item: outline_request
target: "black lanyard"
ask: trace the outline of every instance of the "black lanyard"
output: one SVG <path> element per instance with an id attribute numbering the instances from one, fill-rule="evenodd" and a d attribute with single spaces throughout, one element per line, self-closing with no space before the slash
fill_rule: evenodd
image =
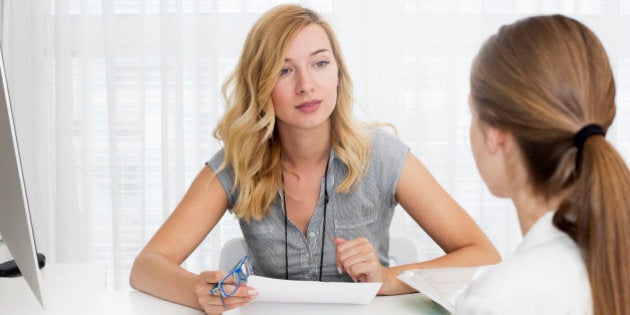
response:
<path id="1" fill-rule="evenodd" d="M 322 240 L 320 260 L 319 281 L 322 281 L 323 268 L 324 254 L 325 230 L 326 216 L 327 208 L 327 204 L 329 200 L 327 186 L 328 164 L 329 161 L 327 161 L 324 179 L 324 207 L 323 211 L 322 234 Z M 283 203 L 284 209 L 285 231 L 285 279 L 288 280 L 289 279 L 288 272 L 288 228 L 287 230 L 288 223 L 288 219 L 286 203 L 286 191 L 284 191 L 284 179 L 283 181 Z"/>

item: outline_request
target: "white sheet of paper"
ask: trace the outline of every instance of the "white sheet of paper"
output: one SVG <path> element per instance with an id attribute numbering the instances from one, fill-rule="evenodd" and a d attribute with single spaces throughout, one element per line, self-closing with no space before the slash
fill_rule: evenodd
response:
<path id="1" fill-rule="evenodd" d="M 303 281 L 289 280 L 283 280 L 251 275 L 248 278 L 247 286 L 257 289 L 258 297 L 253 301 L 263 302 L 315 303 L 359 304 L 368 304 L 376 295 L 382 283 L 358 283 L 336 282 Z"/>
<path id="2" fill-rule="evenodd" d="M 452 312 L 457 298 L 473 279 L 487 270 L 489 266 L 483 266 L 481 267 L 451 268 L 416 270 L 407 270 L 398 275 L 398 278 L 442 306 L 447 310 Z"/>

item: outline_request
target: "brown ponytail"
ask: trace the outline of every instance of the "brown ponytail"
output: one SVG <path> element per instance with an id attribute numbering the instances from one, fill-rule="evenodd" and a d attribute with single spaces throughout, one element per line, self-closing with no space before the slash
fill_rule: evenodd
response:
<path id="1" fill-rule="evenodd" d="M 630 287 L 627 282 L 630 277 L 630 218 L 630 177 L 628 168 L 619 154 L 603 137 L 595 136 L 587 140 L 584 147 L 573 190 L 560 206 L 554 217 L 554 224 L 573 238 L 580 248 L 589 274 L 595 314 L 624 314 L 630 302 Z"/>
<path id="2" fill-rule="evenodd" d="M 531 17 L 503 27 L 485 43 L 475 60 L 471 74 L 471 98 L 480 119 L 489 125 L 512 132 L 523 153 L 531 184 L 535 192 L 548 198 L 565 194 L 566 198 L 554 215 L 554 224 L 572 238 L 580 248 L 589 276 L 593 301 L 594 313 L 599 315 L 624 314 L 630 303 L 630 285 L 626 284 L 630 276 L 630 172 L 622 157 L 600 134 L 588 138 L 578 156 L 578 149 L 573 146 L 573 136 L 584 126 L 595 123 L 607 130 L 615 116 L 615 84 L 607 55 L 600 41 L 588 28 L 576 20 L 560 15 Z"/>

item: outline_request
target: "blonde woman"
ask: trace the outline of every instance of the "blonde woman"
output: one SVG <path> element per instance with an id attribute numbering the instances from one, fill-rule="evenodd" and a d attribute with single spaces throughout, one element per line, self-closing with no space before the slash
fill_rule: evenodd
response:
<path id="1" fill-rule="evenodd" d="M 133 287 L 162 298 L 201 309 L 210 315 L 241 306 L 256 297 L 256 289 L 243 286 L 233 295 L 222 300 L 220 296 L 209 294 L 210 288 L 226 274 L 220 271 L 208 271 L 196 276 L 179 266 L 213 228 L 228 209 L 238 217 L 256 274 L 276 278 L 298 280 L 384 282 L 379 293 L 386 295 L 413 292 L 395 277 L 404 269 L 445 266 L 490 264 L 500 259 L 496 250 L 470 217 L 443 190 L 420 162 L 400 140 L 382 131 L 363 127 L 352 117 L 352 84 L 337 41 L 329 25 L 314 11 L 295 5 L 283 5 L 271 9 L 258 20 L 247 37 L 239 63 L 223 89 L 229 107 L 214 133 L 225 146 L 203 168 L 176 209 L 135 260 L 130 280 Z M 430 261 L 388 268 L 388 234 L 394 208 L 399 203 L 448 254 Z"/>
<path id="2" fill-rule="evenodd" d="M 604 48 L 592 31 L 576 20 L 559 15 L 531 17 L 503 27 L 484 44 L 474 62 L 471 75 L 470 105 L 473 116 L 471 128 L 471 143 L 479 171 L 492 193 L 497 196 L 511 198 L 517 210 L 523 241 L 512 257 L 495 267 L 471 285 L 456 304 L 455 314 L 594 314 L 601 315 L 628 314 L 630 299 L 630 172 L 622 157 L 606 139 L 605 135 L 615 116 L 615 85 L 611 68 Z"/>

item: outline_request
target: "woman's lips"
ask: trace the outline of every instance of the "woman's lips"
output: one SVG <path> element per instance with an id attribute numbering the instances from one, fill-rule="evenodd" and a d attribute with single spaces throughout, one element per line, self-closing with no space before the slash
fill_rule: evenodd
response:
<path id="1" fill-rule="evenodd" d="M 321 100 L 312 100 L 303 103 L 295 107 L 299 110 L 306 113 L 310 113 L 315 111 L 319 108 L 321 104 Z"/>

